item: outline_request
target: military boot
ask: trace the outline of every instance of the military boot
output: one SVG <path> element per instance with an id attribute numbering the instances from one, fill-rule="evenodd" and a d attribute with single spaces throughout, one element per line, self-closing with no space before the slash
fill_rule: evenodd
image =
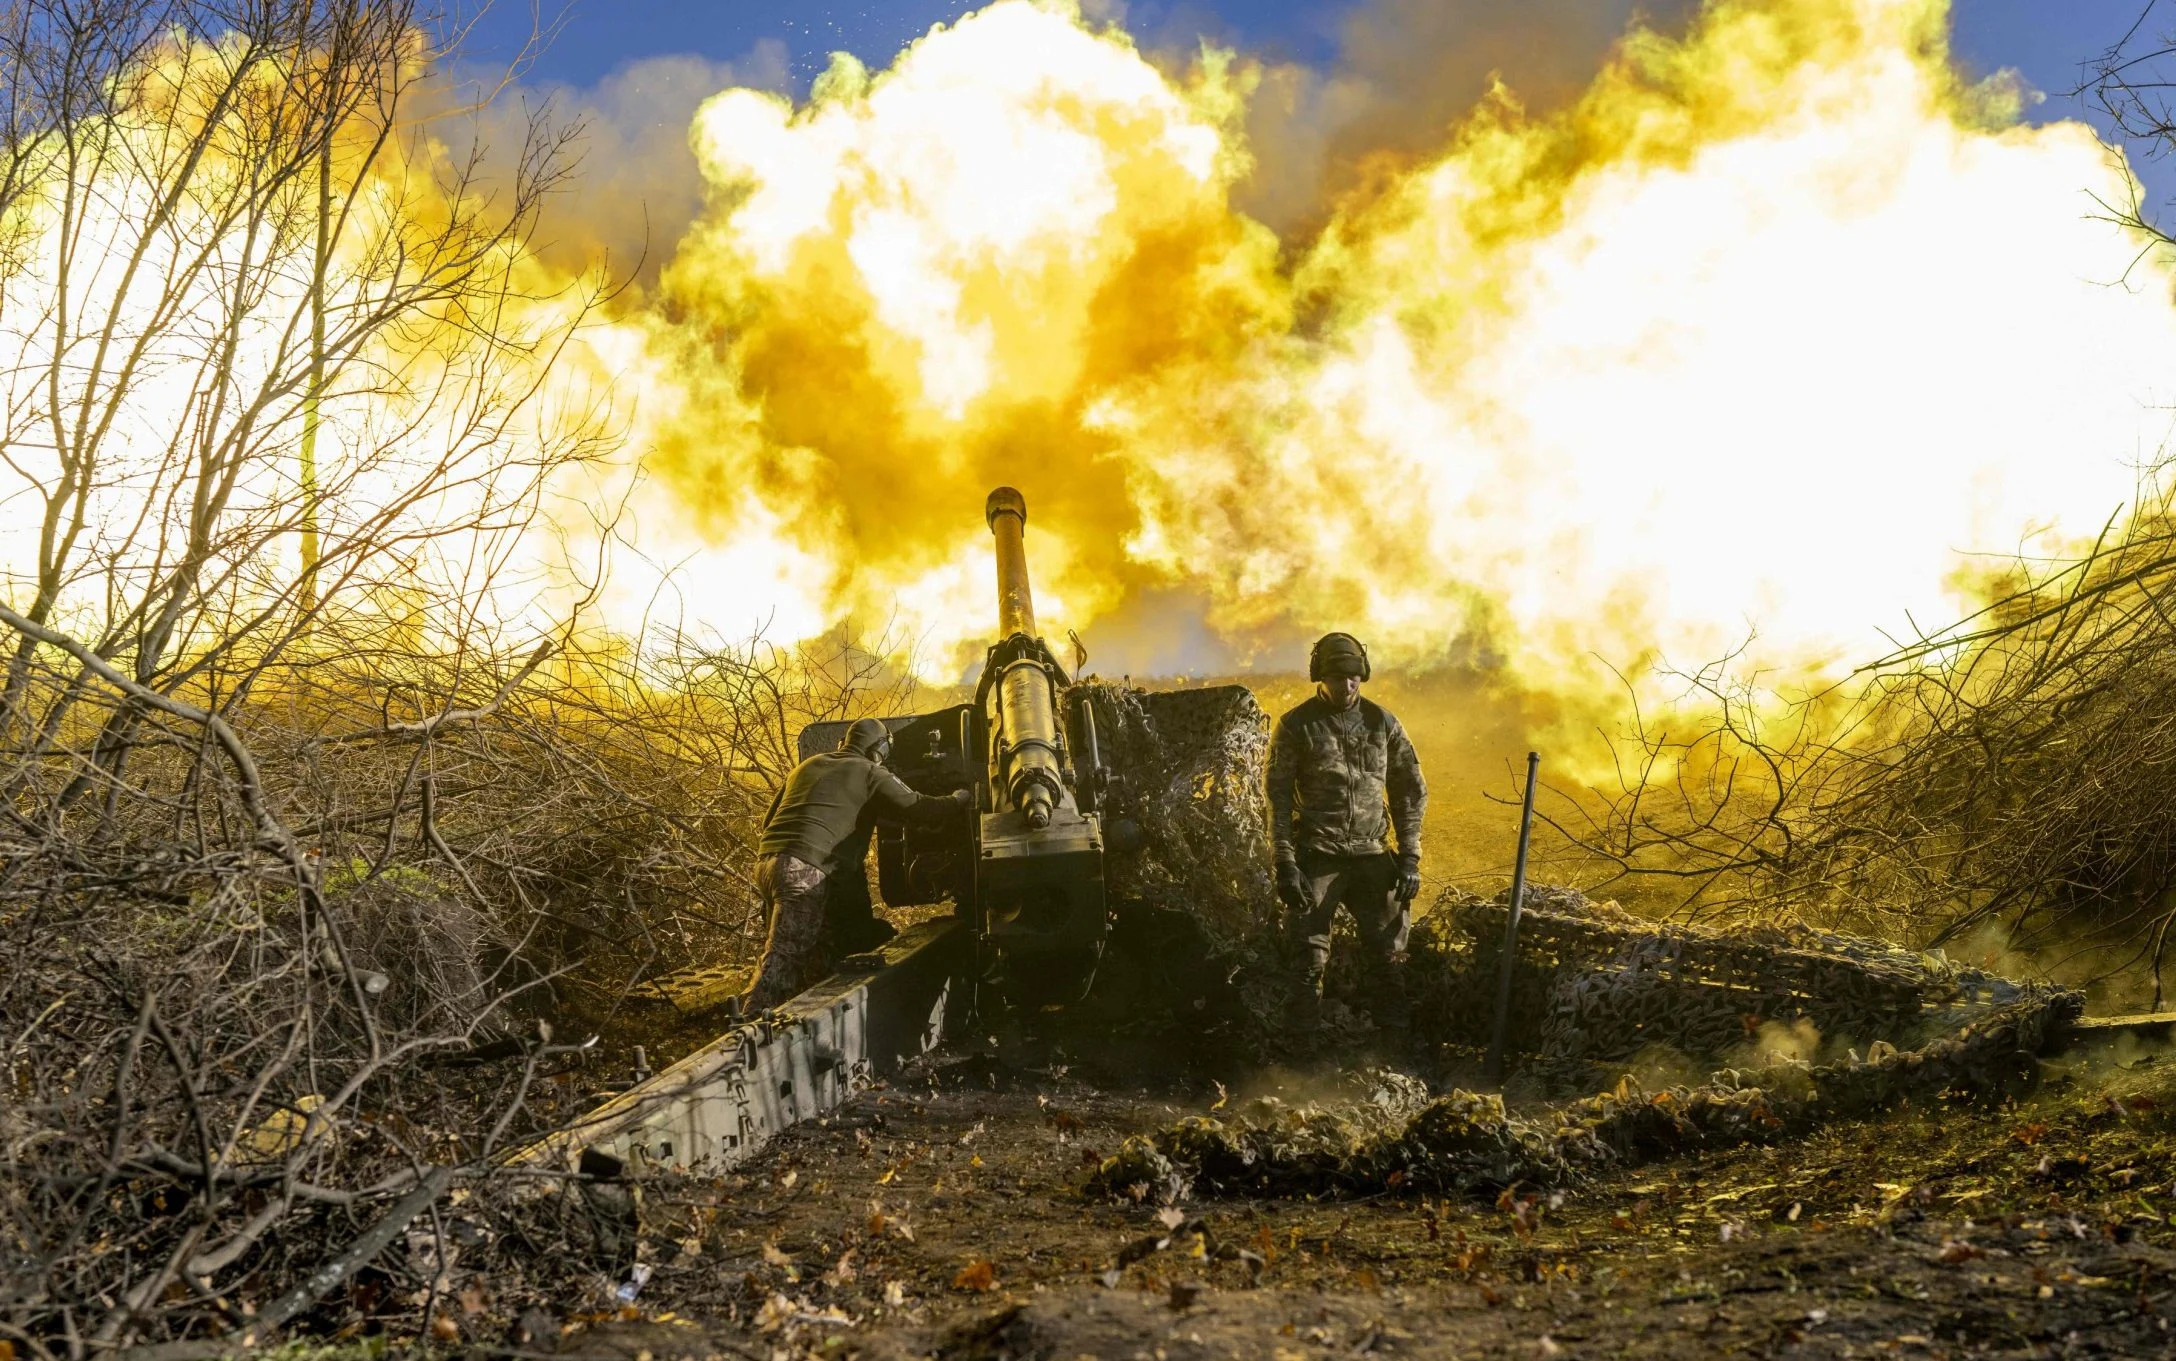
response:
<path id="1" fill-rule="evenodd" d="M 1410 1029 L 1411 1013 L 1402 965 L 1393 963 L 1383 966 L 1378 972 L 1373 997 L 1369 1005 L 1370 1014 L 1377 1027 L 1387 1031 L 1404 1032 Z"/>
<path id="2" fill-rule="evenodd" d="M 1323 1023 L 1323 1012 L 1325 973 L 1319 970 L 1310 970 L 1302 975 L 1294 997 L 1293 1018 L 1295 1028 L 1304 1031 L 1319 1030 Z"/>

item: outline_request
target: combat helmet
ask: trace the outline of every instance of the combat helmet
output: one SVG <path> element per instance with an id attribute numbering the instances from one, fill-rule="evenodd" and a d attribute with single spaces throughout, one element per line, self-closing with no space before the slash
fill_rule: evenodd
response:
<path id="1" fill-rule="evenodd" d="M 882 749 L 890 744 L 891 738 L 889 728 L 881 719 L 865 717 L 853 721 L 842 736 L 837 750 L 864 756 L 877 761 L 882 761 Z"/>
<path id="2" fill-rule="evenodd" d="M 1331 632 L 1318 639 L 1310 651 L 1308 677 L 1312 681 L 1319 681 L 1332 674 L 1355 674 L 1364 682 L 1370 678 L 1371 666 L 1366 648 L 1355 636 L 1344 632 Z"/>

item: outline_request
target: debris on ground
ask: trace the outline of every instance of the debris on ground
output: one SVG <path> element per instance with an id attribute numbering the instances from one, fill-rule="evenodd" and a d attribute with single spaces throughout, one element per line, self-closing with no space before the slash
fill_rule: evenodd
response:
<path id="1" fill-rule="evenodd" d="M 568 1299 L 556 1348 L 585 1356 L 837 1354 L 867 1358 L 1149 1356 L 1538 1355 L 1545 1335 L 1567 1356 L 2161 1355 L 2175 1320 L 2176 1072 L 2143 1055 L 2124 1068 L 2066 1055 L 2014 1103 L 1945 1095 L 1819 1124 L 1790 1141 L 1701 1148 L 1641 1166 L 1600 1165 L 1589 1179 L 1556 1191 L 1526 1185 L 1492 1196 L 1267 1194 L 1172 1203 L 1154 1186 L 1113 1199 L 1081 1196 L 1084 1157 L 1218 1099 L 1212 1085 L 1190 1096 L 1140 1073 L 1132 1083 L 1089 1083 L 1060 1063 L 930 1065 L 860 1097 L 840 1120 L 794 1129 L 733 1177 L 661 1176 L 642 1188 L 643 1251 L 660 1264 L 632 1319 Z M 1325 1086 L 1326 1104 L 1395 1103 L 1413 1088 L 1381 1075 L 1256 1077 L 1225 1109 L 1282 1086 L 1287 1099 Z M 991 1291 L 952 1288 L 975 1261 L 991 1263 Z M 655 1321 L 669 1312 L 703 1321 L 696 1330 Z M 852 1251 L 851 1278 L 828 1268 Z"/>

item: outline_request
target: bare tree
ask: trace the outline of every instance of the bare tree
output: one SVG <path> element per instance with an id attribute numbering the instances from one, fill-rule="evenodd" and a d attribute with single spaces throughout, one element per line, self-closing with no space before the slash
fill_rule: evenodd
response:
<path id="1" fill-rule="evenodd" d="M 545 288 L 525 266 L 525 239 L 559 173 L 561 134 L 536 122 L 510 173 L 485 184 L 482 153 L 454 159 L 414 112 L 431 67 L 403 0 L 22 0 L 0 14 L 0 521 L 28 529 L 4 542 L 1 624 L 13 633 L 0 690 L 7 802 L 0 814 L 0 925 L 12 966 L 0 972 L 0 1215 L 15 1227 L 0 1272 L 0 1337 L 37 1355 L 109 1349 L 191 1318 L 242 1319 L 220 1277 L 260 1262 L 276 1232 L 313 1207 L 361 1207 L 490 1156 L 524 1102 L 502 1093 L 468 1145 L 447 1148 L 354 1124 L 362 1097 L 427 1053 L 461 1045 L 543 978 L 492 957 L 484 903 L 450 898 L 428 875 L 384 883 L 385 863 L 359 872 L 295 829 L 315 801 L 293 719 L 327 720 L 362 697 L 300 683 L 333 658 L 379 657 L 382 675 L 440 667 L 488 669 L 504 649 L 478 590 L 514 556 L 556 473 L 601 451 L 609 434 L 589 411 L 539 416 L 540 386 L 600 295 L 597 280 Z M 497 679 L 503 698 L 543 662 Z"/>
<path id="2" fill-rule="evenodd" d="M 1730 681 L 1727 660 L 1687 679 L 1696 702 L 1679 705 L 1669 722 L 1639 722 L 1624 744 L 1618 794 L 1599 812 L 1567 800 L 1555 819 L 1578 852 L 1610 866 L 1614 883 L 1676 886 L 1671 901 L 1683 913 L 1813 911 L 1935 946 L 1998 923 L 2008 945 L 2095 948 L 2103 974 L 2145 962 L 2159 1005 L 2168 932 L 2176 917 L 2176 500 L 2165 466 L 2148 479 L 2135 506 L 2087 552 L 2066 562 L 2015 562 L 1984 608 L 1948 627 L 1924 632 L 1838 685 L 1790 697 L 1760 692 L 1756 681 Z"/>
<path id="3" fill-rule="evenodd" d="M 469 556 L 472 535 L 510 539 L 536 515 L 538 493 L 554 468 L 594 453 L 598 430 L 578 419 L 543 433 L 533 418 L 538 385 L 596 297 L 538 295 L 519 248 L 557 175 L 556 138 L 540 124 L 497 194 L 485 193 L 479 153 L 455 163 L 402 114 L 424 74 L 414 50 L 412 3 L 339 2 L 157 8 L 169 35 L 129 54 L 117 106 L 46 129 L 24 212 L 34 219 L 1 323 L 11 515 L 37 517 L 22 613 L 40 626 L 66 617 L 100 656 L 124 658 L 137 682 L 172 691 L 241 653 L 274 660 L 322 610 L 370 609 L 379 602 L 354 587 L 429 589 L 430 559 L 444 545 Z M 52 738 L 76 715 L 80 689 L 34 697 L 24 692 L 34 645 L 22 639 L 0 687 L 0 721 Z M 125 703 L 109 719 L 93 764 L 110 775 L 125 766 L 136 709 Z M 61 797 L 65 805 L 89 789 L 78 780 Z"/>

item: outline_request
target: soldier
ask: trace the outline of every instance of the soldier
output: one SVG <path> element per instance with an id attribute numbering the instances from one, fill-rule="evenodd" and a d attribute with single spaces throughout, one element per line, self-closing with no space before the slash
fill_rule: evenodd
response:
<path id="1" fill-rule="evenodd" d="M 1399 1030 L 1408 1024 L 1403 968 L 1412 900 L 1419 892 L 1420 829 L 1427 793 L 1418 758 L 1397 719 L 1359 692 L 1371 670 L 1366 650 L 1354 636 L 1335 631 L 1319 639 L 1310 652 L 1309 676 L 1316 684 L 1315 694 L 1279 719 L 1272 733 L 1268 766 L 1268 798 L 1279 895 L 1288 908 L 1288 923 L 1305 948 L 1302 1002 L 1310 1014 L 1318 1011 L 1336 911 L 1341 904 L 1352 915 L 1375 980 L 1373 1015 L 1379 1025 Z M 1395 831 L 1396 850 L 1392 853 L 1387 836 Z"/>
<path id="2" fill-rule="evenodd" d="M 866 873 L 856 852 L 865 855 L 874 813 L 934 824 L 973 805 L 974 793 L 964 788 L 947 797 L 921 796 L 884 768 L 892 743 L 883 721 L 865 718 L 852 722 L 836 751 L 815 755 L 796 766 L 771 804 L 760 845 L 756 880 L 769 917 L 769 934 L 757 975 L 742 1003 L 745 1015 L 777 1005 L 819 979 L 826 970 L 827 915 L 840 918 L 852 886 L 841 883 L 833 891 L 826 881 Z M 857 901 L 867 903 L 865 879 Z"/>

